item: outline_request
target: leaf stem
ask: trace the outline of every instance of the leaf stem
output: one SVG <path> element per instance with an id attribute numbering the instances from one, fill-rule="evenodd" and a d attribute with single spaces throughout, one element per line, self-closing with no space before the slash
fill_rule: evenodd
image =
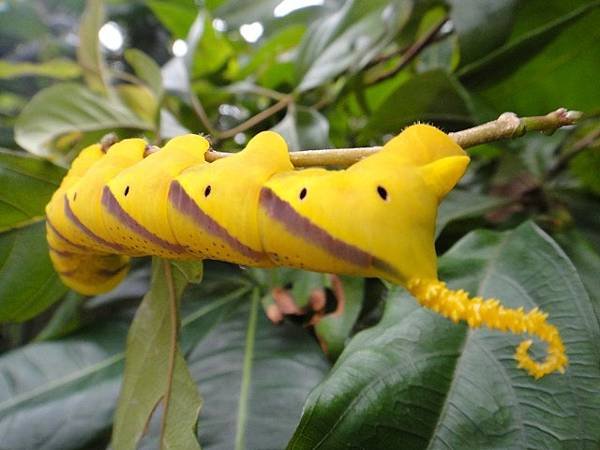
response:
<path id="1" fill-rule="evenodd" d="M 559 109 L 543 116 L 536 116 L 519 118 L 516 114 L 508 112 L 501 115 L 496 120 L 457 132 L 449 133 L 450 137 L 454 139 L 461 147 L 467 148 L 486 143 L 519 137 L 530 131 L 541 131 L 549 134 L 561 127 L 574 124 L 583 114 L 577 111 L 569 111 L 564 108 Z M 295 167 L 321 166 L 333 165 L 340 166 L 349 166 L 364 158 L 381 150 L 381 146 L 368 147 L 328 149 L 293 152 L 289 155 Z M 206 154 L 206 160 L 210 162 L 229 156 L 233 153 L 211 151 Z"/>
<path id="2" fill-rule="evenodd" d="M 256 332 L 259 305 L 260 297 L 258 288 L 253 288 L 251 306 L 246 337 L 243 367 L 239 401 L 235 443 L 235 450 L 243 450 L 245 447 L 245 436 L 247 419 L 248 401 L 254 352 L 254 344 Z"/>
<path id="3" fill-rule="evenodd" d="M 277 102 L 264 110 L 251 117 L 244 122 L 230 129 L 217 132 L 214 137 L 218 140 L 226 139 L 232 137 L 241 132 L 253 127 L 274 114 L 287 107 L 294 99 L 294 97 L 290 95 L 286 95 Z"/>
<path id="4" fill-rule="evenodd" d="M 212 124 L 202 104 L 196 95 L 192 93 L 190 97 L 191 104 L 194 111 L 201 122 L 213 139 L 215 143 L 219 141 L 233 137 L 237 134 L 253 127 L 286 107 L 295 100 L 292 95 L 282 95 L 277 102 L 238 125 L 229 129 L 221 131 L 217 130 Z"/>
<path id="5" fill-rule="evenodd" d="M 192 92 L 190 87 L 190 101 L 192 108 L 202 124 L 206 129 L 209 134 L 214 135 L 218 134 L 218 131 L 214 127 L 211 122 L 202 104 L 196 95 Z"/>
<path id="6" fill-rule="evenodd" d="M 573 144 L 568 151 L 564 152 L 558 159 L 554 166 L 551 167 L 546 175 L 545 179 L 551 179 L 555 177 L 564 170 L 572 159 L 584 150 L 593 146 L 600 137 L 600 128 L 598 128 L 588 134 Z"/>
<path id="7" fill-rule="evenodd" d="M 413 43 L 402 55 L 396 64 L 386 72 L 370 76 L 366 74 L 365 85 L 373 85 L 393 77 L 409 64 L 427 45 L 435 39 L 441 29 L 449 21 L 448 17 L 445 17 L 438 22 L 424 35 Z"/>
<path id="8" fill-rule="evenodd" d="M 168 415 L 173 383 L 176 360 L 177 346 L 179 326 L 178 307 L 171 265 L 169 261 L 163 260 L 164 273 L 167 286 L 170 318 L 171 324 L 171 329 L 168 369 L 166 384 L 166 390 L 163 402 L 163 413 L 161 422 L 160 443 L 161 450 L 163 447 Z"/>

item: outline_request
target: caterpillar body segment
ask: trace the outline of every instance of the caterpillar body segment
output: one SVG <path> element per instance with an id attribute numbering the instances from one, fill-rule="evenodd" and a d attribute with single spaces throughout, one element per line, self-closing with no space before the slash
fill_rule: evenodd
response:
<path id="1" fill-rule="evenodd" d="M 434 230 L 438 204 L 449 189 L 440 189 L 439 183 L 443 180 L 444 187 L 453 187 L 464 172 L 469 161 L 464 151 L 445 134 L 430 126 L 414 125 L 386 144 L 380 152 L 361 161 L 343 171 L 328 171 L 320 168 L 279 174 L 271 178 L 263 189 L 259 207 L 260 229 L 265 230 L 263 242 L 265 249 L 279 265 L 288 265 L 318 271 L 384 278 L 394 283 L 404 285 L 412 277 L 437 278 Z M 428 149 L 428 142 L 434 142 L 435 149 Z"/>
<path id="2" fill-rule="evenodd" d="M 46 208 L 46 227 L 50 258 L 57 272 L 65 284 L 71 288 L 85 295 L 95 295 L 110 290 L 120 283 L 127 274 L 129 266 L 129 257 L 119 254 L 106 254 L 76 242 L 78 240 L 72 233 L 78 233 L 78 229 L 73 229 L 73 224 L 65 214 L 65 195 L 72 185 L 76 185 L 89 169 L 104 157 L 104 152 L 98 143 L 85 148 L 73 162 L 72 166 Z"/>
<path id="3" fill-rule="evenodd" d="M 566 367 L 567 359 L 558 330 L 545 322 L 546 316 L 537 310 L 528 312 L 501 307 L 495 299 L 470 298 L 464 291 L 452 291 L 437 279 L 437 262 L 434 245 L 434 228 L 439 203 L 461 178 L 469 162 L 468 156 L 448 135 L 428 125 L 413 125 L 388 142 L 381 151 L 358 162 L 346 170 L 332 171 L 317 169 L 295 170 L 290 161 L 286 143 L 276 132 L 263 132 L 251 139 L 245 149 L 234 155 L 207 164 L 204 157 L 210 143 L 200 136 L 188 135 L 172 139 L 159 151 L 145 157 L 146 143 L 138 139 L 128 139 L 115 144 L 104 154 L 100 146 L 91 146 L 81 152 L 47 207 L 47 232 L 52 262 L 65 284 L 83 294 L 94 295 L 111 289 L 122 280 L 128 270 L 129 256 L 154 255 L 172 259 L 215 259 L 256 267 L 285 266 L 323 272 L 382 278 L 408 288 L 422 305 L 454 321 L 463 320 L 473 327 L 483 326 L 518 333 L 530 333 L 549 344 L 549 357 L 541 364 L 528 356 L 529 340 L 522 343 L 515 354 L 520 366 L 536 378 Z"/>
<path id="4" fill-rule="evenodd" d="M 174 259 L 182 259 L 188 257 L 204 257 L 200 254 L 189 254 L 188 249 L 179 243 L 170 222 L 173 211 L 170 210 L 169 191 L 172 181 L 187 168 L 208 165 L 203 157 L 209 146 L 208 140 L 198 135 L 186 135 L 172 139 L 159 151 L 151 154 L 136 164 L 122 171 L 104 185 L 101 196 L 101 212 L 108 226 L 113 241 L 127 247 L 128 251 L 134 254 L 153 255 Z"/>
<path id="5" fill-rule="evenodd" d="M 112 145 L 107 151 L 105 155 L 89 168 L 85 175 L 67 189 L 62 199 L 64 211 L 69 226 L 65 230 L 72 241 L 79 245 L 104 253 L 111 253 L 126 254 L 136 256 L 143 253 L 135 252 L 127 243 L 116 240 L 111 231 L 111 217 L 100 208 L 104 185 L 124 170 L 142 161 L 146 147 L 145 141 L 141 139 L 127 139 Z"/>
<path id="6" fill-rule="evenodd" d="M 172 181 L 170 195 L 170 204 L 168 212 L 172 227 L 179 242 L 195 255 L 256 267 L 272 267 L 274 263 L 265 252 L 262 245 L 261 233 L 270 231 L 259 229 L 257 207 L 261 189 L 266 181 L 280 173 L 293 172 L 286 143 L 277 133 L 267 131 L 259 134 L 249 141 L 245 149 L 233 156 L 207 164 L 190 167 Z"/>

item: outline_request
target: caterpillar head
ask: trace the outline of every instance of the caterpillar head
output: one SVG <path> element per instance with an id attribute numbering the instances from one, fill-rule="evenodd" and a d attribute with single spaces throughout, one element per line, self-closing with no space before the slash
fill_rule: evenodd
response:
<path id="1" fill-rule="evenodd" d="M 284 264 L 315 270 L 378 276 L 403 285 L 411 277 L 436 278 L 436 258 L 434 246 L 434 230 L 438 204 L 463 174 L 469 161 L 463 150 L 444 133 L 431 126 L 414 125 L 386 144 L 382 151 L 361 161 L 345 171 L 334 172 L 316 169 L 286 173 L 275 177 L 267 183 L 261 196 L 261 226 L 274 230 L 265 237 L 265 248 Z"/>

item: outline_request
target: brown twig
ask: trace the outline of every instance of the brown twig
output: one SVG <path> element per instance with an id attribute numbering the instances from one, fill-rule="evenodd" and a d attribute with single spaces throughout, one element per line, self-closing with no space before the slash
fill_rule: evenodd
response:
<path id="1" fill-rule="evenodd" d="M 573 158 L 584 150 L 592 146 L 600 137 L 600 128 L 594 130 L 576 142 L 565 152 L 561 155 L 559 157 L 555 164 L 549 169 L 545 177 L 547 179 L 551 179 L 558 175 L 568 164 Z"/>
<path id="2" fill-rule="evenodd" d="M 190 90 L 190 102 L 193 109 L 195 113 L 208 133 L 215 136 L 218 132 L 211 122 L 202 104 L 196 95 Z"/>
<path id="3" fill-rule="evenodd" d="M 385 72 L 371 76 L 368 73 L 365 78 L 365 84 L 368 85 L 376 84 L 394 76 L 404 68 L 428 45 L 434 40 L 440 30 L 449 21 L 448 17 L 445 17 L 435 24 L 428 32 L 415 42 L 404 52 L 396 64 L 391 68 Z"/>
<path id="4" fill-rule="evenodd" d="M 536 116 L 520 118 L 513 113 L 504 113 L 496 120 L 471 128 L 449 134 L 461 147 L 466 148 L 490 142 L 518 137 L 529 131 L 541 131 L 549 134 L 561 127 L 574 124 L 582 115 L 577 111 L 568 111 L 563 107 L 544 116 Z M 376 146 L 372 147 L 331 149 L 291 152 L 290 156 L 292 163 L 297 167 L 320 166 L 334 165 L 339 166 L 349 166 L 365 157 L 378 152 L 382 147 Z M 211 151 L 206 156 L 206 160 L 210 162 L 232 155 L 231 153 Z"/>
<path id="5" fill-rule="evenodd" d="M 285 108 L 294 100 L 294 96 L 287 95 L 274 104 L 240 124 L 230 129 L 217 132 L 214 137 L 218 140 L 226 139 L 234 136 L 237 134 L 253 127 L 274 114 Z"/>
<path id="6" fill-rule="evenodd" d="M 283 95 L 277 102 L 238 125 L 229 129 L 221 131 L 216 129 L 212 124 L 200 100 L 192 93 L 190 97 L 192 108 L 201 122 L 215 142 L 233 137 L 237 134 L 253 127 L 274 114 L 288 106 L 295 98 L 290 95 Z"/>

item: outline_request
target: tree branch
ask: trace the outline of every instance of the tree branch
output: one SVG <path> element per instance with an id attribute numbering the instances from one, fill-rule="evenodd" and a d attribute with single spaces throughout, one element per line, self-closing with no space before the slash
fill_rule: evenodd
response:
<path id="1" fill-rule="evenodd" d="M 221 131 L 216 129 L 212 124 L 200 100 L 192 93 L 190 95 L 191 104 L 196 115 L 204 126 L 215 142 L 233 137 L 237 134 L 253 127 L 288 106 L 295 98 L 291 95 L 282 95 L 278 101 L 269 107 L 253 116 L 235 127 Z"/>
<path id="2" fill-rule="evenodd" d="M 461 147 L 467 148 L 482 144 L 521 136 L 530 131 L 541 131 L 549 134 L 561 127 L 574 124 L 583 115 L 579 111 L 569 111 L 564 108 L 561 108 L 544 116 L 535 116 L 519 118 L 515 113 L 504 113 L 496 120 L 471 128 L 449 134 Z M 336 165 L 341 166 L 349 166 L 362 159 L 379 151 L 382 147 L 371 147 L 330 149 L 290 152 L 291 162 L 297 167 Z M 231 153 L 211 151 L 206 154 L 206 160 L 210 162 L 232 155 Z"/>
<path id="3" fill-rule="evenodd" d="M 226 139 L 234 136 L 237 134 L 253 127 L 274 114 L 288 106 L 294 99 L 294 97 L 290 95 L 286 95 L 277 102 L 264 110 L 253 116 L 244 122 L 232 128 L 222 131 L 217 131 L 214 137 L 218 140 Z"/>
<path id="4" fill-rule="evenodd" d="M 368 85 L 372 85 L 393 77 L 409 64 L 415 57 L 419 55 L 422 50 L 434 40 L 438 33 L 444 25 L 449 19 L 445 17 L 435 24 L 426 34 L 416 41 L 404 52 L 399 60 L 392 68 L 385 72 L 380 74 L 375 74 L 372 76 L 366 75 L 365 84 Z"/>

